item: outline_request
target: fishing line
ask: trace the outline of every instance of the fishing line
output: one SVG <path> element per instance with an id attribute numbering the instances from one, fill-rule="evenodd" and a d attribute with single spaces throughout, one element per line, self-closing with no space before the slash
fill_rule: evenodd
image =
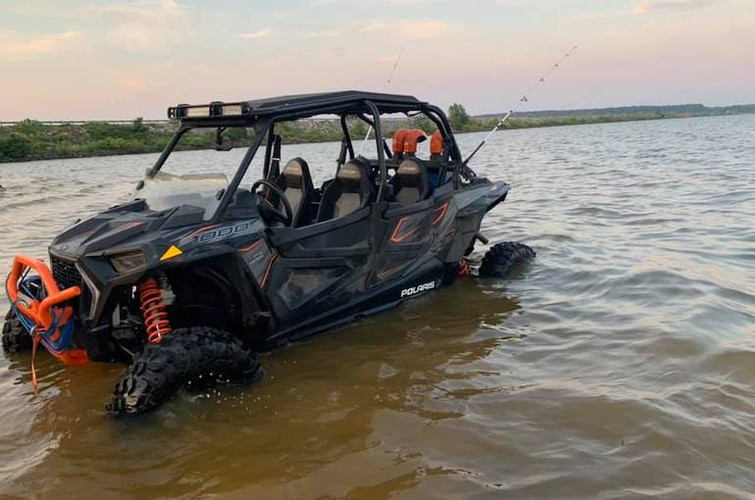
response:
<path id="1" fill-rule="evenodd" d="M 463 162 L 466 165 L 471 159 L 484 145 L 494 132 L 495 132 L 525 103 L 529 102 L 528 96 L 540 85 L 545 83 L 547 77 L 559 67 L 579 46 L 575 45 L 569 50 L 538 79 L 522 96 L 498 122 L 495 126 L 485 137 L 481 142 Z"/>
<path id="2" fill-rule="evenodd" d="M 388 78 L 385 85 L 389 85 L 391 82 L 396 69 L 400 61 L 402 55 L 405 49 L 405 46 L 402 46 Z"/>
<path id="3" fill-rule="evenodd" d="M 386 81 L 386 86 L 389 86 L 401 59 L 401 57 L 405 49 L 405 46 L 402 46 L 394 63 L 388 78 Z M 361 145 L 357 156 L 361 155 L 364 148 L 368 140 L 373 128 L 372 125 L 370 125 L 367 132 L 365 137 Z"/>

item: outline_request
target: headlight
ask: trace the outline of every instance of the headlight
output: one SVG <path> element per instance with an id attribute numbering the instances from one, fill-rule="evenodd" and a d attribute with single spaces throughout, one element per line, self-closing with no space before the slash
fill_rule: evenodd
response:
<path id="1" fill-rule="evenodd" d="M 145 265 L 145 259 L 142 251 L 135 251 L 120 254 L 110 257 L 110 261 L 115 270 L 119 273 L 126 273 Z"/>

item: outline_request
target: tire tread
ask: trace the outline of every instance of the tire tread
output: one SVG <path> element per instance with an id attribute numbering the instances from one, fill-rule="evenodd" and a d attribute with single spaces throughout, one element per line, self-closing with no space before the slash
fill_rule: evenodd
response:
<path id="1" fill-rule="evenodd" d="M 159 343 L 147 345 L 142 353 L 137 355 L 114 388 L 113 400 L 106 406 L 106 411 L 112 416 L 141 414 L 154 409 L 170 398 L 182 387 L 196 383 L 212 382 L 222 378 L 234 381 L 256 380 L 262 376 L 260 364 L 251 350 L 229 332 L 207 327 L 191 327 L 176 329 Z"/>
<path id="2" fill-rule="evenodd" d="M 2 344 L 3 350 L 7 353 L 13 353 L 31 351 L 33 344 L 32 338 L 21 323 L 14 310 L 12 309 L 7 312 L 2 329 Z"/>
<path id="3" fill-rule="evenodd" d="M 510 241 L 506 241 L 492 246 L 486 253 L 482 260 L 479 270 L 480 277 L 486 277 L 502 279 L 507 278 L 525 262 L 535 257 L 536 253 L 533 249 L 522 243 Z"/>

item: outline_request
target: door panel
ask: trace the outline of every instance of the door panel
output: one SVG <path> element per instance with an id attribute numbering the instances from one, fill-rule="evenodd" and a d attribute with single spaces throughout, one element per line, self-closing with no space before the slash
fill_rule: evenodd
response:
<path id="1" fill-rule="evenodd" d="M 344 217 L 300 228 L 272 228 L 270 240 L 277 258 L 272 265 L 266 291 L 281 329 L 300 325 L 305 325 L 325 311 L 336 309 L 345 303 L 358 299 L 365 286 L 366 279 L 371 269 L 372 239 L 371 206 Z"/>

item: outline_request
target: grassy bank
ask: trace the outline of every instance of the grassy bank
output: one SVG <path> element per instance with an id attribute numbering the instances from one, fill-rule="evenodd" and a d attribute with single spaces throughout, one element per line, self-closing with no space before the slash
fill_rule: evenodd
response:
<path id="1" fill-rule="evenodd" d="M 171 122 L 145 123 L 140 117 L 131 123 L 115 124 L 100 122 L 54 125 L 28 120 L 9 126 L 0 127 L 0 163 L 36 160 L 160 152 L 166 145 L 178 125 Z M 709 115 L 708 108 L 695 112 L 675 106 L 672 112 L 642 108 L 611 108 L 604 110 L 587 110 L 523 113 L 509 120 L 503 128 L 511 129 L 661 119 Z M 284 143 L 339 141 L 342 135 L 339 123 L 333 120 L 305 120 L 295 123 L 285 123 L 278 127 Z M 490 115 L 479 117 L 470 117 L 461 105 L 454 104 L 449 111 L 449 118 L 456 133 L 489 131 L 499 119 Z M 384 135 L 389 138 L 400 127 L 420 128 L 431 134 L 436 127 L 427 119 L 415 118 L 406 120 L 388 120 L 384 125 Z M 208 130 L 186 136 L 180 143 L 180 149 L 208 149 L 214 146 L 214 131 Z M 247 144 L 251 141 L 253 132 L 242 129 L 229 129 L 226 134 L 235 144 Z M 368 127 L 362 122 L 354 122 L 351 127 L 354 138 L 364 137 Z M 741 112 L 753 112 L 747 106 Z"/>

